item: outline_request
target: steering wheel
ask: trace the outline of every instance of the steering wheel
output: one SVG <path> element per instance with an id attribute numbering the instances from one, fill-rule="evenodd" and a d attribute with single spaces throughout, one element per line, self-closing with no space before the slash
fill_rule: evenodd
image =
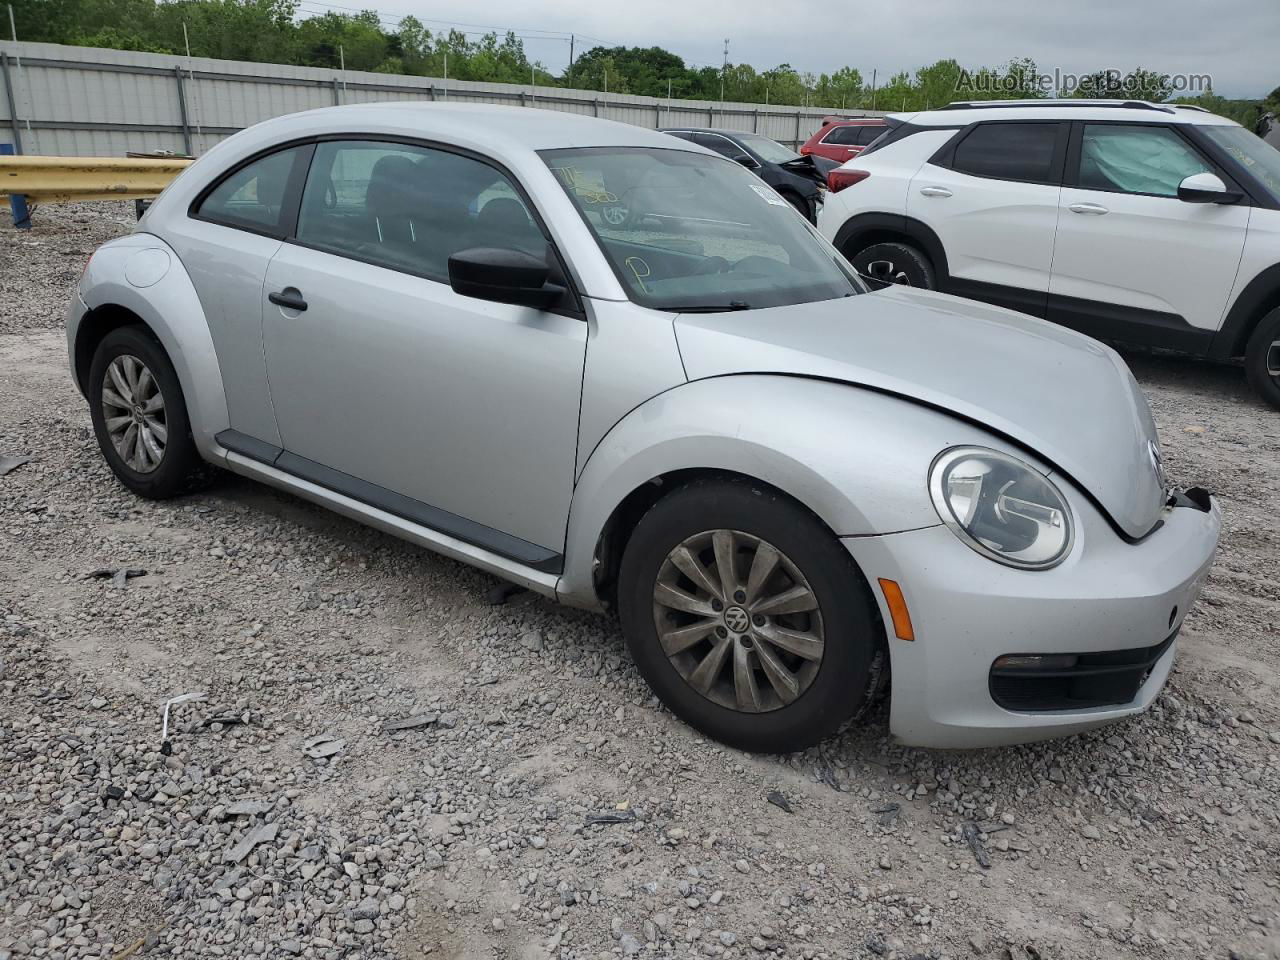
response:
<path id="1" fill-rule="evenodd" d="M 722 273 L 732 270 L 734 267 L 729 261 L 722 257 L 718 256 L 712 256 L 704 259 L 696 268 L 691 271 L 689 275 L 704 275 Z"/>

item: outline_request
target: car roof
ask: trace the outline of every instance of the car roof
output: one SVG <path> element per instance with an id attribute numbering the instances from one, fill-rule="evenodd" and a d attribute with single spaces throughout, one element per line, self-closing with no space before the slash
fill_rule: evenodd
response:
<path id="1" fill-rule="evenodd" d="M 659 132 L 666 133 L 673 131 L 678 132 L 686 132 L 716 134 L 729 137 L 754 135 L 759 136 L 765 136 L 762 134 L 753 134 L 749 131 L 734 130 L 722 128 L 718 128 L 691 126 L 670 126 L 661 128 Z"/>
<path id="2" fill-rule="evenodd" d="M 681 149 L 672 139 L 652 129 L 584 115 L 546 109 L 486 104 L 408 101 L 391 101 L 321 108 L 270 120 L 249 129 L 259 131 L 263 140 L 277 140 L 285 130 L 290 137 L 359 133 L 408 136 L 462 143 L 500 155 L 512 153 L 513 149 L 534 151 L 571 147 L 633 146 Z M 686 149 L 699 150 L 695 145 L 684 145 Z"/>
<path id="3" fill-rule="evenodd" d="M 892 119 L 920 126 L 962 126 L 979 121 L 1025 119 L 1060 120 L 1102 119 L 1135 123 L 1180 123 L 1200 125 L 1238 125 L 1233 121 L 1211 113 L 1196 105 L 1129 100 L 1083 99 L 1044 99 L 1040 100 L 1004 100 L 956 102 L 935 110 L 893 114 Z"/>

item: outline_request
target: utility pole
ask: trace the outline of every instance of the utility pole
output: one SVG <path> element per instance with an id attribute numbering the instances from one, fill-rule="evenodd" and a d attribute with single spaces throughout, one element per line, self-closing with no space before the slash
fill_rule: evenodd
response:
<path id="1" fill-rule="evenodd" d="M 671 114 L 672 84 L 670 77 L 668 81 L 667 110 L 667 123 L 670 124 Z"/>
<path id="2" fill-rule="evenodd" d="M 32 108 L 30 94 L 23 71 L 21 56 L 15 49 L 14 57 L 18 75 L 24 89 L 24 97 L 26 101 L 26 111 L 27 115 L 25 123 L 28 137 L 31 137 L 31 118 Z M 14 11 L 12 4 L 8 4 L 8 17 L 11 29 L 11 37 L 16 46 L 18 38 L 16 31 L 16 27 Z M 16 125 L 16 114 L 11 113 L 11 118 Z"/>
<path id="3" fill-rule="evenodd" d="M 604 89 L 603 91 L 607 97 L 608 91 L 608 78 L 607 67 L 603 67 L 603 85 Z"/>
<path id="4" fill-rule="evenodd" d="M 571 33 L 569 43 L 570 41 L 569 63 L 568 70 L 567 72 L 571 84 L 572 80 L 575 46 L 575 35 Z"/>
<path id="5" fill-rule="evenodd" d="M 871 105 L 870 109 L 874 111 L 876 103 L 876 92 L 877 86 L 876 84 L 877 72 L 875 68 L 873 68 L 873 83 Z"/>

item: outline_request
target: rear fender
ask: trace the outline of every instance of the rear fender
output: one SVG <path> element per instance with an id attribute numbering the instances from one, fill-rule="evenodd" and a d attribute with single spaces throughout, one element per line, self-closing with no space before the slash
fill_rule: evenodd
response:
<path id="1" fill-rule="evenodd" d="M 227 404 L 218 360 L 201 303 L 181 261 L 170 247 L 153 234 L 137 233 L 109 242 L 95 252 L 80 283 L 79 296 L 90 311 L 69 322 L 68 337 L 74 365 L 80 339 L 92 335 L 96 310 L 118 306 L 138 315 L 162 345 L 174 367 L 183 390 L 195 445 L 204 458 L 217 462 L 226 454 L 213 437 L 230 426 Z"/>

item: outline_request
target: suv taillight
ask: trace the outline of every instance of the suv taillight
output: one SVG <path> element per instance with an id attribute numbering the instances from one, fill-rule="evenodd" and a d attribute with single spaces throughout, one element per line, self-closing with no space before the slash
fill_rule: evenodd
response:
<path id="1" fill-rule="evenodd" d="M 829 172 L 827 178 L 828 191 L 835 193 L 864 180 L 870 176 L 870 172 L 862 169 L 848 169 L 838 168 Z"/>

